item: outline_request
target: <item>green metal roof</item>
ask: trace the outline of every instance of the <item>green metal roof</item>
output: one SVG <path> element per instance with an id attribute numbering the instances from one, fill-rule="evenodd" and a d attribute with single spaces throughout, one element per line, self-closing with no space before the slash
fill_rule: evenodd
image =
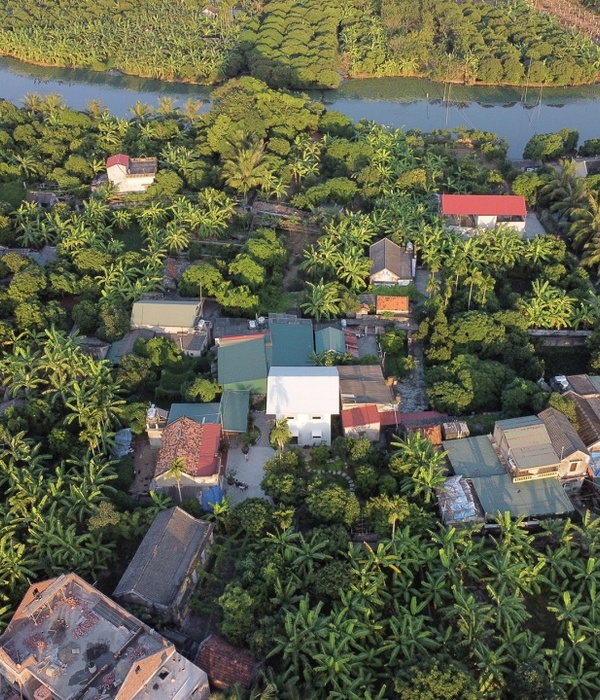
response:
<path id="1" fill-rule="evenodd" d="M 304 323 L 272 323 L 270 328 L 272 343 L 272 366 L 277 367 L 309 365 L 311 356 L 314 351 L 313 329 L 312 324 Z"/>
<path id="2" fill-rule="evenodd" d="M 315 332 L 315 350 L 317 354 L 329 351 L 333 351 L 342 354 L 346 351 L 346 345 L 343 331 L 332 327 L 328 327 Z"/>
<path id="3" fill-rule="evenodd" d="M 494 475 L 504 475 L 506 471 L 500 462 L 487 435 L 474 437 L 443 441 L 443 446 L 447 454 L 455 474 L 465 476 L 470 478 Z"/>
<path id="4" fill-rule="evenodd" d="M 571 513 L 574 509 L 561 484 L 555 479 L 544 479 L 514 484 L 510 475 L 506 474 L 478 477 L 472 477 L 471 481 L 487 517 L 494 517 L 498 512 L 502 513 L 508 511 L 512 517 L 561 515 Z"/>
<path id="5" fill-rule="evenodd" d="M 222 416 L 223 431 L 230 432 L 243 433 L 247 431 L 248 427 L 248 420 L 250 391 L 245 390 L 239 391 L 233 391 L 227 390 L 222 394 L 220 408 Z"/>
<path id="6" fill-rule="evenodd" d="M 220 403 L 176 403 L 172 404 L 168 414 L 167 426 L 182 416 L 187 417 L 199 423 L 212 423 L 217 424 L 221 422 L 220 417 Z"/>
<path id="7" fill-rule="evenodd" d="M 505 432 L 510 430 L 524 428 L 539 425 L 543 425 L 542 421 L 535 415 L 527 416 L 496 421 L 496 426 L 501 428 Z"/>
<path id="8" fill-rule="evenodd" d="M 242 382 L 246 382 L 258 379 L 266 379 L 268 373 L 265 348 L 265 340 L 262 336 L 254 339 L 228 343 L 220 346 L 218 350 L 218 383 L 222 386 Z"/>

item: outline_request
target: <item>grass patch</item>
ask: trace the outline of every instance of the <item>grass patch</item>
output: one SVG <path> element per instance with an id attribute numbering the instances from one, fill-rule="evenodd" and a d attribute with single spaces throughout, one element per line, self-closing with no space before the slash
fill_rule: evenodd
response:
<path id="1" fill-rule="evenodd" d="M 134 223 L 123 231 L 119 231 L 115 232 L 115 238 L 123 243 L 125 252 L 139 252 L 144 248 L 146 241 L 137 223 Z"/>
<path id="2" fill-rule="evenodd" d="M 14 208 L 18 208 L 21 203 L 24 199 L 26 194 L 26 191 L 21 182 L 16 180 L 3 183 L 0 184 L 0 201 L 9 203 Z"/>

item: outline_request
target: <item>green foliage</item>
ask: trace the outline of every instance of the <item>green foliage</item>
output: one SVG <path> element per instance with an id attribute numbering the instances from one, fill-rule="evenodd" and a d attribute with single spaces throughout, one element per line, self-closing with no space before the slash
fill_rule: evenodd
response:
<path id="1" fill-rule="evenodd" d="M 186 398 L 191 401 L 212 402 L 221 391 L 217 383 L 206 378 L 198 377 L 186 391 Z"/>
<path id="2" fill-rule="evenodd" d="M 238 529 L 243 532 L 251 535 L 256 538 L 263 536 L 271 526 L 273 509 L 267 500 L 259 498 L 250 498 L 245 500 L 234 508 L 228 521 L 228 528 L 235 530 Z"/>
<path id="3" fill-rule="evenodd" d="M 564 129 L 557 133 L 535 134 L 527 143 L 522 157 L 545 161 L 556 160 L 561 157 L 570 155 L 575 151 L 579 135 L 577 131 L 572 131 L 568 129 Z"/>
<path id="4" fill-rule="evenodd" d="M 479 700 L 480 696 L 474 679 L 468 671 L 453 660 L 439 660 L 434 658 L 402 670 L 402 678 L 395 681 L 395 691 L 402 700 L 438 700 L 442 697 L 446 700 Z"/>
<path id="5" fill-rule="evenodd" d="M 554 408 L 567 416 L 572 426 L 577 430 L 579 430 L 579 421 L 577 415 L 575 400 L 568 396 L 564 396 L 556 392 L 551 392 L 548 403 L 550 407 Z"/>
<path id="6" fill-rule="evenodd" d="M 349 527 L 358 519 L 360 512 L 360 506 L 355 496 L 340 486 L 329 484 L 320 477 L 315 477 L 308 487 L 308 494 L 306 498 L 306 504 L 311 515 L 321 523 L 342 523 Z"/>
<path id="7" fill-rule="evenodd" d="M 509 417 L 515 417 L 532 413 L 537 414 L 545 408 L 548 401 L 548 396 L 536 382 L 516 378 L 510 382 L 502 392 L 501 399 L 503 414 Z"/>

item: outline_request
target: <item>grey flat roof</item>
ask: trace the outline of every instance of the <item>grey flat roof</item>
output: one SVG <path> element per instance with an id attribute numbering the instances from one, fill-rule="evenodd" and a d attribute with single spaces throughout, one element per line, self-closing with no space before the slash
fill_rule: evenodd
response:
<path id="1" fill-rule="evenodd" d="M 447 454 L 455 474 L 471 478 L 505 474 L 506 470 L 500 462 L 487 435 L 443 441 L 442 444 Z"/>
<path id="2" fill-rule="evenodd" d="M 220 409 L 220 403 L 216 402 L 212 403 L 175 403 L 171 405 L 168 415 L 167 426 L 179 418 L 183 416 L 187 417 L 199 423 L 212 423 L 217 424 L 221 422 Z"/>

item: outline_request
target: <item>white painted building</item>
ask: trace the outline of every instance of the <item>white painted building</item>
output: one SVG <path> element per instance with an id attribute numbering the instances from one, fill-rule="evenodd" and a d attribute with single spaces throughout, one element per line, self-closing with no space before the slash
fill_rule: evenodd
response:
<path id="1" fill-rule="evenodd" d="M 116 188 L 119 193 L 139 193 L 143 192 L 154 182 L 157 171 L 157 160 L 155 157 L 145 158 L 131 158 L 127 155 L 122 154 L 118 154 L 109 157 L 106 162 L 106 166 L 108 181 Z"/>
<path id="2" fill-rule="evenodd" d="M 299 445 L 308 445 L 331 444 L 331 416 L 340 414 L 339 401 L 339 375 L 336 367 L 272 367 L 269 372 L 267 383 L 267 402 L 266 413 L 278 419 L 287 419 L 289 429 Z"/>

